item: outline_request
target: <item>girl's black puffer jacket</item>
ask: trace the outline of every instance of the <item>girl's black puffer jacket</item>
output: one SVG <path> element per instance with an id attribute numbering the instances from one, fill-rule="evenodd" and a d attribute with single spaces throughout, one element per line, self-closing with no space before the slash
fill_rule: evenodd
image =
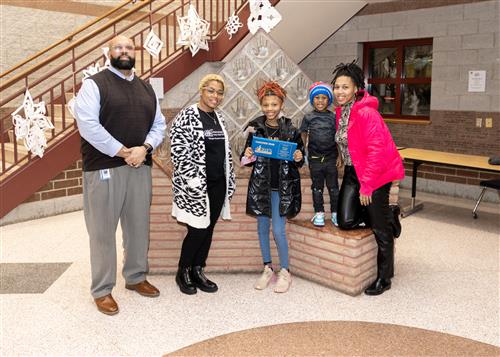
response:
<path id="1" fill-rule="evenodd" d="M 256 161 L 246 166 L 253 166 L 248 187 L 246 209 L 247 214 L 256 215 L 263 215 L 271 217 L 271 163 L 269 158 L 261 157 L 257 157 Z M 293 218 L 300 212 L 301 206 L 301 195 L 300 174 L 298 169 L 304 164 L 304 158 L 300 162 L 280 161 L 279 174 L 280 215 L 289 218 Z M 297 143 L 297 149 L 302 151 L 304 156 L 304 149 L 300 134 L 297 129 L 292 124 L 291 120 L 282 116 L 279 120 L 279 140 L 293 142 Z M 250 133 L 247 139 L 245 147 L 240 157 L 242 157 L 246 148 L 251 146 L 253 136 L 266 137 L 265 116 L 260 116 L 249 123 L 247 127 L 251 126 L 255 129 L 255 133 Z"/>

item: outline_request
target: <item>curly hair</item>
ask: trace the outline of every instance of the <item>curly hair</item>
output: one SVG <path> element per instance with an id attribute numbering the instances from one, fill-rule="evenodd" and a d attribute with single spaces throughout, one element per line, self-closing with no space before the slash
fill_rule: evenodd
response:
<path id="1" fill-rule="evenodd" d="M 282 101 L 284 101 L 287 93 L 285 89 L 281 87 L 278 83 L 273 81 L 268 81 L 270 82 L 264 82 L 257 91 L 257 96 L 260 102 L 266 96 L 275 96 L 279 97 Z"/>
<path id="2" fill-rule="evenodd" d="M 364 89 L 365 87 L 364 77 L 364 73 L 362 69 L 356 64 L 357 59 L 352 62 L 348 64 L 342 63 L 338 64 L 335 68 L 333 72 L 333 78 L 331 82 L 332 85 L 335 85 L 335 81 L 336 81 L 338 77 L 345 76 L 350 77 L 355 85 L 359 89 Z"/>
<path id="3" fill-rule="evenodd" d="M 200 91 L 206 87 L 207 86 L 209 82 L 214 81 L 218 82 L 222 85 L 224 92 L 225 90 L 225 83 L 223 77 L 217 74 L 215 74 L 211 73 L 204 76 L 200 81 L 198 86 Z"/>

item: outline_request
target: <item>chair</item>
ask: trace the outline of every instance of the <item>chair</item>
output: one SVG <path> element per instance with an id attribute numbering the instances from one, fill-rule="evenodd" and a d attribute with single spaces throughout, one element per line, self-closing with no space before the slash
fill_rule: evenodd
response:
<path id="1" fill-rule="evenodd" d="M 500 190 L 500 179 L 494 179 L 490 180 L 485 180 L 480 182 L 480 186 L 482 187 L 482 190 L 479 196 L 475 206 L 472 212 L 473 218 L 476 219 L 478 217 L 476 212 L 479 205 L 485 193 L 486 189 L 491 188 L 489 189 L 494 189 L 498 191 Z"/>

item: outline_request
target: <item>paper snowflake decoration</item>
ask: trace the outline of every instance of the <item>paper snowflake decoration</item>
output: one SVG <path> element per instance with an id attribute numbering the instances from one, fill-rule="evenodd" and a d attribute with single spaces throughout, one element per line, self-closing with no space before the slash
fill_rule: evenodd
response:
<path id="1" fill-rule="evenodd" d="M 86 80 L 89 77 L 100 72 L 100 71 L 104 70 L 110 66 L 109 49 L 109 47 L 103 47 L 105 48 L 101 48 L 106 59 L 104 65 L 101 67 L 98 62 L 94 63 L 94 64 L 89 66 L 88 68 L 83 70 L 83 76 L 82 81 Z"/>
<path id="2" fill-rule="evenodd" d="M 225 27 L 226 30 L 229 35 L 229 39 L 231 39 L 233 34 L 235 34 L 238 32 L 239 28 L 243 26 L 243 25 L 240 21 L 239 17 L 233 12 L 232 16 L 229 17 Z"/>
<path id="3" fill-rule="evenodd" d="M 254 35 L 260 27 L 268 33 L 273 28 L 281 21 L 282 17 L 280 13 L 270 4 L 269 0 L 250 0 L 250 10 L 251 12 L 249 17 L 247 23 L 249 30 Z"/>
<path id="4" fill-rule="evenodd" d="M 109 51 L 110 51 L 109 47 L 104 47 L 100 49 L 102 50 L 105 57 L 105 61 L 103 69 L 108 67 L 110 66 L 110 62 Z"/>
<path id="5" fill-rule="evenodd" d="M 34 103 L 31 95 L 27 89 L 25 95 L 22 105 L 11 114 L 14 127 L 15 133 L 17 139 L 23 139 L 25 147 L 35 155 L 42 157 L 47 144 L 45 134 L 45 130 L 54 128 L 53 124 L 47 119 L 46 112 L 45 102 L 41 101 L 37 104 Z M 24 117 L 19 114 L 22 109 L 24 112 Z"/>
<path id="6" fill-rule="evenodd" d="M 164 42 L 151 30 L 147 36 L 143 46 L 149 54 L 155 57 L 155 58 L 159 58 L 158 57 L 162 48 L 164 44 Z"/>
<path id="7" fill-rule="evenodd" d="M 208 51 L 207 34 L 210 26 L 209 22 L 199 17 L 194 6 L 190 5 L 187 16 L 178 18 L 178 22 L 180 29 L 180 36 L 177 42 L 178 45 L 184 45 L 189 46 L 193 57 L 201 48 Z"/>

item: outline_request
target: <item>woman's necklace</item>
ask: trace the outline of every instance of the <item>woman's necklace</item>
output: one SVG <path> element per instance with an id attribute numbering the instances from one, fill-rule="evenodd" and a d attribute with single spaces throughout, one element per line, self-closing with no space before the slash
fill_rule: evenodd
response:
<path id="1" fill-rule="evenodd" d="M 217 124 L 217 116 L 215 112 L 213 111 L 211 112 L 205 112 L 214 122 L 214 124 Z"/>

